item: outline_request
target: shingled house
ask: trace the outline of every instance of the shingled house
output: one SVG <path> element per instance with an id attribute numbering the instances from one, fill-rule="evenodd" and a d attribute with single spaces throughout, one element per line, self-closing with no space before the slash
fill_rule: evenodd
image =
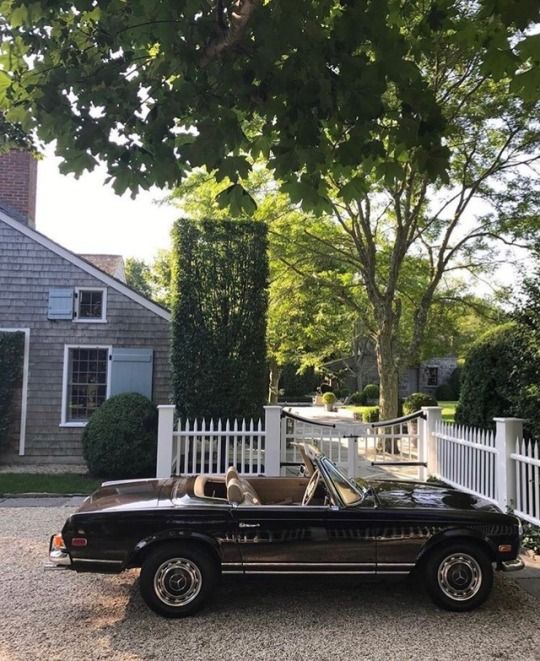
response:
<path id="1" fill-rule="evenodd" d="M 19 332 L 24 333 L 23 378 L 16 398 L 8 439 L 0 458 L 1 462 L 76 464 L 82 463 L 81 434 L 90 414 L 109 397 L 122 392 L 139 392 L 160 403 L 168 402 L 170 393 L 169 342 L 170 312 L 126 285 L 122 257 L 113 255 L 77 255 L 35 230 L 36 162 L 27 152 L 15 151 L 0 156 L 0 332 Z"/>

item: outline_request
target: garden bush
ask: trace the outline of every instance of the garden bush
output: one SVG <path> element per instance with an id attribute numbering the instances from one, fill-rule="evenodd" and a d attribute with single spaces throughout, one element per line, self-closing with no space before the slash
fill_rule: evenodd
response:
<path id="1" fill-rule="evenodd" d="M 364 405 L 366 404 L 366 400 L 364 395 L 363 392 L 356 391 L 350 396 L 349 401 L 350 404 L 359 406 Z"/>
<path id="2" fill-rule="evenodd" d="M 333 392 L 329 391 L 330 392 L 325 392 L 322 396 L 322 400 L 325 405 L 332 405 L 336 402 L 337 398 L 335 394 Z"/>
<path id="3" fill-rule="evenodd" d="M 419 392 L 410 395 L 403 401 L 403 413 L 406 415 L 419 411 L 425 406 L 437 406 L 437 402 L 431 394 Z"/>
<path id="4" fill-rule="evenodd" d="M 84 456 L 91 474 L 104 478 L 113 479 L 155 477 L 157 442 L 157 408 L 148 398 L 136 393 L 127 393 L 113 396 L 102 404 L 92 415 L 84 431 L 82 439 Z"/>
<path id="5" fill-rule="evenodd" d="M 367 423 L 374 422 L 379 422 L 379 406 L 368 406 L 363 409 L 362 414 L 362 420 Z"/>
<path id="6" fill-rule="evenodd" d="M 376 384 L 367 384 L 362 391 L 364 396 L 366 403 L 378 403 L 379 397 L 379 386 Z"/>
<path id="7" fill-rule="evenodd" d="M 435 390 L 435 398 L 440 401 L 455 401 L 459 399 L 461 382 L 462 369 L 458 367 L 453 370 L 447 383 L 442 384 Z"/>
<path id="8" fill-rule="evenodd" d="M 461 391 L 455 418 L 457 423 L 489 428 L 494 426 L 493 417 L 519 415 L 519 404 L 515 399 L 520 390 L 519 375 L 512 376 L 523 355 L 527 355 L 527 348 L 517 323 L 509 323 L 488 332 L 479 339 L 471 349 L 464 364 Z"/>
<path id="9" fill-rule="evenodd" d="M 24 334 L 19 332 L 2 332 L 0 335 L 0 446 L 4 443 L 9 430 L 12 417 L 11 415 L 14 394 L 21 383 L 24 346 Z"/>

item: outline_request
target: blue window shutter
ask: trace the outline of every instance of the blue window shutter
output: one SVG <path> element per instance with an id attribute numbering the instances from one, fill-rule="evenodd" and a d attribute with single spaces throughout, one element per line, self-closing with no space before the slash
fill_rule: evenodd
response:
<path id="1" fill-rule="evenodd" d="M 73 288 L 49 288 L 48 311 L 48 319 L 57 320 L 73 320 L 73 304 L 74 292 Z"/>
<path id="2" fill-rule="evenodd" d="M 113 348 L 111 355 L 111 385 L 110 392 L 111 396 L 117 394 L 129 392 L 134 392 L 139 393 L 151 399 L 152 395 L 153 357 L 153 349 L 149 348 Z"/>

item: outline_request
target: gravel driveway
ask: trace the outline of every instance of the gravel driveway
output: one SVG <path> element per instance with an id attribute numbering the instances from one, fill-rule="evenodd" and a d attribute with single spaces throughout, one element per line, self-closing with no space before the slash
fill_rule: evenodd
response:
<path id="1" fill-rule="evenodd" d="M 146 609 L 138 593 L 137 570 L 114 576 L 42 571 L 49 534 L 60 529 L 71 508 L 26 508 L 0 509 L 0 555 L 2 562 L 0 577 L 0 660 L 9 661 L 41 659 L 174 660 L 185 661 L 230 659 L 313 660 L 362 659 L 454 659 L 540 659 L 539 602 L 519 589 L 512 580 L 498 576 L 492 598 L 480 611 L 460 615 L 438 610 L 412 582 L 363 582 L 349 578 L 224 578 L 213 602 L 200 615 L 180 621 L 163 620 Z"/>

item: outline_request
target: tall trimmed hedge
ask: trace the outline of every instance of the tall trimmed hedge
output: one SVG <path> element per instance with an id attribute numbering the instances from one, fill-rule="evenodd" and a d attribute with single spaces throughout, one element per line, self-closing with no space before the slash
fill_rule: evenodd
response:
<path id="1" fill-rule="evenodd" d="M 208 220 L 196 221 L 182 219 L 173 228 L 173 288 L 172 356 L 174 399 L 180 417 L 226 417 L 258 416 L 265 401 L 267 383 L 266 366 L 266 330 L 268 266 L 266 225 L 253 221 Z"/>
<path id="2" fill-rule="evenodd" d="M 14 402 L 14 394 L 21 384 L 23 363 L 24 347 L 24 333 L 14 332 L 0 332 L 0 448 L 6 441 L 12 419 L 12 406 Z"/>
<path id="3" fill-rule="evenodd" d="M 520 415 L 520 399 L 519 394 L 523 385 L 521 376 L 517 368 L 528 349 L 527 343 L 519 326 L 514 323 L 508 323 L 483 335 L 471 349 L 463 367 L 460 397 L 456 412 L 456 422 L 485 428 L 494 427 L 493 418 L 500 416 L 513 416 Z"/>

